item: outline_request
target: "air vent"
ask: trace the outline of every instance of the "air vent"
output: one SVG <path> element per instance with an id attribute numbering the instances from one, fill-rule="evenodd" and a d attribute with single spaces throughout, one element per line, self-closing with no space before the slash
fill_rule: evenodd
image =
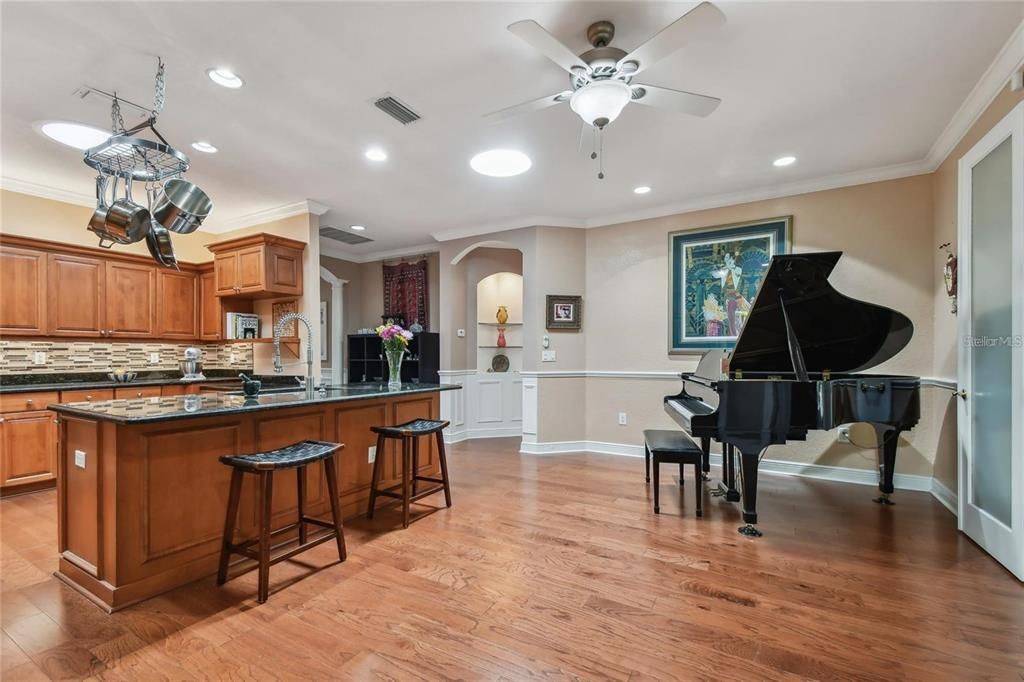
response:
<path id="1" fill-rule="evenodd" d="M 387 95 L 374 101 L 374 106 L 390 116 L 404 125 L 420 120 L 421 116 L 407 106 L 390 95 Z"/>
<path id="2" fill-rule="evenodd" d="M 346 244 L 353 245 L 365 243 L 373 241 L 372 239 L 350 232 L 333 227 L 327 226 L 320 226 L 319 231 L 320 237 L 334 240 Z"/>

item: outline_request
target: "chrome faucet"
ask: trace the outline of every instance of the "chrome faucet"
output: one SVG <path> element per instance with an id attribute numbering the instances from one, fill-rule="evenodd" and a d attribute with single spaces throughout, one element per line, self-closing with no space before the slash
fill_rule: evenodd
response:
<path id="1" fill-rule="evenodd" d="M 280 340 L 286 324 L 293 320 L 301 321 L 307 330 L 307 343 L 306 354 L 307 372 L 304 387 L 311 390 L 315 385 L 313 370 L 312 336 L 313 332 L 311 324 L 303 315 L 296 313 L 287 313 L 279 319 L 274 329 L 274 351 L 273 362 L 274 372 L 280 374 L 283 370 L 281 359 Z"/>

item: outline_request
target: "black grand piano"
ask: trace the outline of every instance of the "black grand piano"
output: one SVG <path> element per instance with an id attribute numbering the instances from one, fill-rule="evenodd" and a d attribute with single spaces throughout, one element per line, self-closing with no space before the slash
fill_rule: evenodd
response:
<path id="1" fill-rule="evenodd" d="M 708 471 L 710 440 L 723 443 L 723 481 L 718 492 L 730 501 L 742 500 L 744 526 L 738 532 L 756 537 L 758 464 L 768 446 L 806 438 L 808 430 L 829 430 L 844 424 L 864 422 L 874 426 L 879 446 L 879 503 L 890 504 L 899 432 L 913 428 L 920 418 L 920 377 L 860 373 L 896 355 L 911 339 L 914 325 L 905 315 L 885 307 L 852 299 L 836 291 L 827 280 L 842 252 L 823 252 L 774 256 L 729 358 L 727 375 L 722 373 L 723 350 L 706 353 L 695 372 L 682 374 L 682 392 L 664 398 L 666 412 L 704 448 L 704 471 Z M 740 491 L 736 487 L 735 454 L 740 454 Z"/>

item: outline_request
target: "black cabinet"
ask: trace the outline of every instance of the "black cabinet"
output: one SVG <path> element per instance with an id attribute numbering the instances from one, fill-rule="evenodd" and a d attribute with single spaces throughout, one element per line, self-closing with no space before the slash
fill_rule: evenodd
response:
<path id="1" fill-rule="evenodd" d="M 348 380 L 350 384 L 387 381 L 388 369 L 381 339 L 375 334 L 354 334 L 348 336 Z M 439 333 L 421 332 L 411 340 L 402 364 L 401 377 L 403 382 L 414 382 L 435 384 L 439 383 Z"/>

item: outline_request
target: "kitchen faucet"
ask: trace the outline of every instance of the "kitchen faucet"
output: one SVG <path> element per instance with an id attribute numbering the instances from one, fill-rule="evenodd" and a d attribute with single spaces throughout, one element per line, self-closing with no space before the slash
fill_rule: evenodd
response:
<path id="1" fill-rule="evenodd" d="M 312 327 L 309 321 L 302 315 L 298 313 L 287 313 L 278 320 L 274 330 L 274 346 L 273 365 L 275 373 L 280 374 L 283 370 L 281 359 L 280 342 L 285 325 L 292 320 L 300 320 L 307 329 L 307 342 L 306 355 L 307 371 L 305 383 L 305 389 L 310 390 L 316 385 L 313 374 Z"/>

